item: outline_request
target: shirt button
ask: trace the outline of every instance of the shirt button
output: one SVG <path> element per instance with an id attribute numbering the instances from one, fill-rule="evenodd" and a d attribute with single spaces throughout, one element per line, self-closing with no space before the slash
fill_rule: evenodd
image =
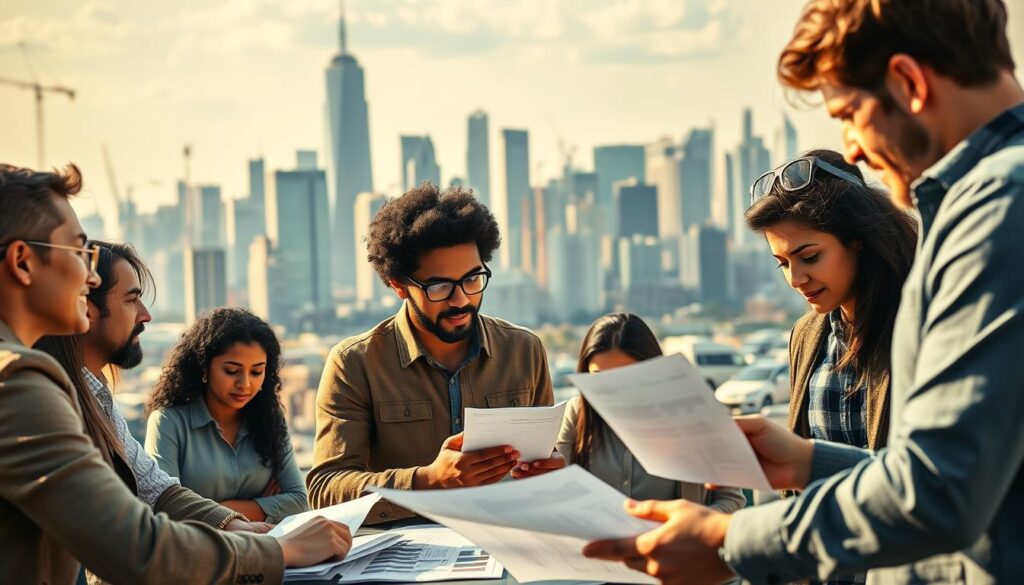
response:
<path id="1" fill-rule="evenodd" d="M 387 518 L 387 513 L 385 512 L 381 512 L 377 515 L 381 518 Z"/>
<path id="2" fill-rule="evenodd" d="M 458 425 L 462 425 L 460 416 L 455 419 L 455 424 Z"/>
<path id="3" fill-rule="evenodd" d="M 453 377 L 450 381 L 450 385 L 454 385 L 456 383 L 456 379 L 454 378 Z"/>

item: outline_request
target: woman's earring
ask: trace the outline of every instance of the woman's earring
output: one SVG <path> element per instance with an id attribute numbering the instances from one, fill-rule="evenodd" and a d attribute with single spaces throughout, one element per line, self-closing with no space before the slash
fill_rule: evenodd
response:
<path id="1" fill-rule="evenodd" d="M 204 384 L 208 382 L 207 377 L 208 376 L 204 373 L 202 377 L 202 381 Z"/>

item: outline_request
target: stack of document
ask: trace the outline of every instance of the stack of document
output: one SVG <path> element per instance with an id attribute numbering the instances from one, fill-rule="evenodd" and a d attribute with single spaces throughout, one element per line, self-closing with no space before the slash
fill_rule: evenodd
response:
<path id="1" fill-rule="evenodd" d="M 352 550 L 345 560 L 299 569 L 286 569 L 285 581 L 386 582 L 400 583 L 479 579 L 500 579 L 504 574 L 504 567 L 489 554 L 450 529 L 431 525 L 430 527 L 414 527 L 354 538 Z"/>
<path id="2" fill-rule="evenodd" d="M 552 580 L 580 580 L 625 583 L 657 583 L 651 576 L 630 570 L 624 564 L 585 558 L 581 549 L 592 540 L 633 537 L 660 525 L 630 516 L 623 508 L 625 496 L 576 465 L 538 477 L 471 488 L 416 491 L 369 488 L 392 502 L 449 527 L 490 553 L 521 583 Z"/>

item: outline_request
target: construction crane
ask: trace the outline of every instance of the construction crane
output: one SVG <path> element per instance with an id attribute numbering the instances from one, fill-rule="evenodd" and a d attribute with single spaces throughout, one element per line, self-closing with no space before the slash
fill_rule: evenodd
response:
<path id="1" fill-rule="evenodd" d="M 36 114 L 37 147 L 38 167 L 41 171 L 45 166 L 44 121 L 44 94 L 48 92 L 66 95 L 70 100 L 74 100 L 76 94 L 75 90 L 59 85 L 43 85 L 36 79 L 29 81 L 0 77 L 0 84 L 13 86 L 33 91 L 35 95 Z M 20 43 L 20 47 L 27 61 L 28 59 L 25 43 Z"/>

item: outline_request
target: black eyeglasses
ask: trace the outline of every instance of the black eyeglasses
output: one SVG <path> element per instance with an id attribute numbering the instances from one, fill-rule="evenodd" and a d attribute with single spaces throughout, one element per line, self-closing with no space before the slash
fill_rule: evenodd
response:
<path id="1" fill-rule="evenodd" d="M 424 291 L 429 301 L 434 302 L 441 302 L 449 300 L 454 294 L 456 286 L 460 287 L 467 296 L 473 296 L 481 294 L 486 288 L 492 273 L 485 264 L 483 270 L 467 275 L 460 280 L 436 279 L 428 283 L 419 282 L 411 276 L 406 277 L 408 281 Z"/>
<path id="2" fill-rule="evenodd" d="M 79 247 L 55 244 L 47 242 L 37 241 L 24 241 L 25 244 L 32 246 L 43 247 L 74 252 L 82 261 L 91 273 L 96 273 L 99 261 L 101 247 L 91 242 L 87 243 L 85 247 Z M 0 246 L 0 254 L 1 254 L 15 242 L 11 242 Z"/>
<path id="3" fill-rule="evenodd" d="M 787 192 L 797 191 L 805 188 L 813 182 L 816 170 L 820 169 L 834 176 L 859 186 L 864 186 L 864 182 L 853 174 L 842 170 L 827 162 L 817 157 L 809 156 L 790 161 L 761 175 L 750 187 L 750 206 L 761 198 L 770 193 L 776 182 Z"/>

